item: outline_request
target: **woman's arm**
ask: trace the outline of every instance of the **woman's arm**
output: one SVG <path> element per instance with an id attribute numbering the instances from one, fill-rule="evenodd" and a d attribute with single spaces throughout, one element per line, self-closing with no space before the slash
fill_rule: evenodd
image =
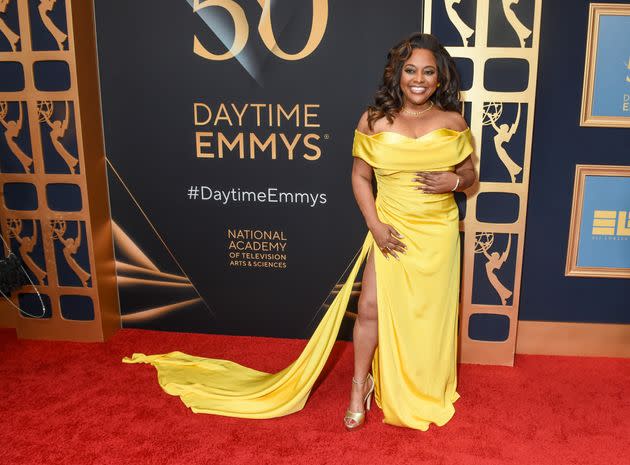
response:
<path id="1" fill-rule="evenodd" d="M 473 185 L 476 179 L 473 163 L 469 155 L 464 161 L 456 165 L 454 172 L 445 171 L 425 172 L 418 172 L 414 181 L 423 183 L 414 189 L 420 190 L 424 193 L 430 193 L 434 194 L 445 193 L 452 191 L 463 191 Z"/>
<path id="2" fill-rule="evenodd" d="M 476 179 L 476 175 L 474 170 L 474 166 L 470 155 L 465 160 L 458 164 L 455 168 L 455 174 L 459 177 L 460 183 L 455 191 L 463 191 L 467 189 L 475 183 Z"/>
<path id="3" fill-rule="evenodd" d="M 352 173 L 352 185 L 354 196 L 368 228 L 370 229 L 379 222 L 376 210 L 372 186 L 373 171 L 371 166 L 364 161 L 358 158 L 354 158 Z"/>
<path id="4" fill-rule="evenodd" d="M 356 201 L 368 227 L 378 247 L 386 258 L 390 254 L 396 258 L 398 258 L 397 252 L 405 253 L 406 245 L 398 239 L 403 237 L 396 229 L 389 225 L 380 221 L 377 214 L 372 186 L 373 169 L 364 161 L 355 157 L 352 172 L 352 186 Z"/>
<path id="5" fill-rule="evenodd" d="M 359 158 L 355 158 L 353 163 L 352 174 L 352 185 L 353 191 L 356 201 L 368 227 L 377 245 L 385 257 L 390 254 L 396 258 L 398 258 L 396 251 L 405 253 L 406 245 L 398 239 L 404 237 L 391 226 L 380 221 L 377 214 L 372 186 L 373 174 L 373 169 L 369 164 Z M 359 131 L 369 135 L 372 132 L 367 125 L 367 111 L 362 117 L 357 127 Z"/>

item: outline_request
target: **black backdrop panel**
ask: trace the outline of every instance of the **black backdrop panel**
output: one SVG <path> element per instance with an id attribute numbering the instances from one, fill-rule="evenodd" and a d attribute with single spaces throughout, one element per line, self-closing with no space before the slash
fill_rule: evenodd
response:
<path id="1" fill-rule="evenodd" d="M 295 337 L 306 336 L 319 309 L 360 246 L 366 230 L 352 194 L 350 179 L 353 129 L 377 87 L 389 47 L 422 25 L 421 1 L 315 2 L 328 4 L 324 36 L 312 52 L 300 60 L 281 58 L 282 52 L 272 53 L 261 37 L 258 26 L 263 9 L 257 1 L 239 1 L 246 21 L 235 22 L 230 14 L 234 1 L 193 12 L 192 0 L 141 2 L 96 0 L 96 13 L 104 120 L 114 220 L 160 271 L 189 277 L 192 294 L 178 297 L 176 289 L 149 283 L 144 288 L 121 286 L 121 306 L 125 325 L 174 330 L 165 315 L 147 320 L 125 320 L 125 316 L 200 297 L 206 303 L 171 311 L 178 315 L 178 330 Z M 288 54 L 299 53 L 307 43 L 313 19 L 313 1 L 273 0 L 270 25 L 280 50 Z M 209 53 L 223 54 L 234 40 L 236 23 L 236 37 L 248 36 L 242 51 L 234 58 L 220 61 L 207 59 L 193 52 L 194 36 Z M 229 232 L 246 236 L 250 230 L 277 236 L 273 239 L 230 241 Z M 253 253 L 271 253 L 274 258 L 260 261 L 276 267 L 253 267 Z M 118 262 L 133 262 L 123 253 L 117 237 Z M 270 251 L 250 250 L 257 247 L 285 247 Z M 284 117 L 297 107 L 301 117 Z M 141 302 L 142 291 L 148 296 L 144 308 Z M 292 160 L 287 145 L 294 147 Z M 155 295 L 165 295 L 160 304 Z M 229 252 L 240 253 L 232 260 Z"/>

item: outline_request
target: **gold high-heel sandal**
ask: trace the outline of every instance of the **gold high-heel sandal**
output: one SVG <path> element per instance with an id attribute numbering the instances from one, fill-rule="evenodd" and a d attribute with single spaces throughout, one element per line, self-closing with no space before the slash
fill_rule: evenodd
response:
<path id="1" fill-rule="evenodd" d="M 371 406 L 371 400 L 375 385 L 374 380 L 371 374 L 368 374 L 366 378 L 362 381 L 358 381 L 353 376 L 352 380 L 353 384 L 361 385 L 365 383 L 368 379 L 371 380 L 371 386 L 364 398 L 363 403 L 365 406 L 365 410 L 362 412 L 353 412 L 348 409 L 344 417 L 344 424 L 347 430 L 354 430 L 360 427 L 365 423 L 365 419 L 366 411 L 369 411 Z M 352 424 L 348 423 L 351 419 L 354 423 Z"/>

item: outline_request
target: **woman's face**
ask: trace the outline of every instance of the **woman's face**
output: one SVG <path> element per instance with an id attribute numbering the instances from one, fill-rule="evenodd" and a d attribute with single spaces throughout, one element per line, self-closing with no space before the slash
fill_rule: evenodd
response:
<path id="1" fill-rule="evenodd" d="M 410 107 L 423 105 L 431 96 L 436 91 L 438 82 L 438 70 L 436 60 L 434 54 L 430 50 L 414 48 L 410 56 L 405 62 L 402 69 L 400 81 L 400 88 L 404 98 L 404 104 Z"/>

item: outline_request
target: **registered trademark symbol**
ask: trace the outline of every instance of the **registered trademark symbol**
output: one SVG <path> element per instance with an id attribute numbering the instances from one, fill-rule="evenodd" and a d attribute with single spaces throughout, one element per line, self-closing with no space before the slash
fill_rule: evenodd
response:
<path id="1" fill-rule="evenodd" d="M 328 134 L 324 134 L 324 139 L 326 140 L 330 139 L 330 135 Z"/>

